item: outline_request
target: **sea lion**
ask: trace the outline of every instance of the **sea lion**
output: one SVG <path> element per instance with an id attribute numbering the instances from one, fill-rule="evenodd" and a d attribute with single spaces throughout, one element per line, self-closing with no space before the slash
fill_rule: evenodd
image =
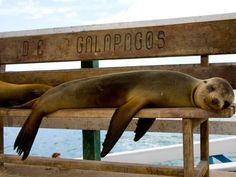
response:
<path id="1" fill-rule="evenodd" d="M 29 101 L 39 97 L 49 89 L 53 87 L 43 84 L 14 84 L 1 81 L 0 82 L 0 106 L 3 107 L 10 107 L 22 104 Z"/>
<path id="2" fill-rule="evenodd" d="M 233 90 L 229 83 L 225 80 L 220 78 L 213 78 L 205 80 L 200 80 L 189 75 L 178 72 L 168 71 L 135 71 L 105 75 L 86 79 L 70 81 L 55 87 L 49 90 L 34 103 L 31 114 L 25 122 L 16 139 L 14 146 L 20 156 L 23 152 L 22 160 L 26 159 L 29 153 L 38 130 L 41 122 L 44 116 L 60 109 L 79 108 L 117 108 L 112 117 L 106 137 L 103 145 L 103 149 L 100 156 L 104 157 L 109 152 L 118 140 L 136 113 L 144 107 L 199 107 L 204 109 L 219 110 L 229 107 L 234 99 L 234 95 Z M 151 126 L 155 119 L 139 119 L 135 133 L 135 141 L 139 140 Z"/>

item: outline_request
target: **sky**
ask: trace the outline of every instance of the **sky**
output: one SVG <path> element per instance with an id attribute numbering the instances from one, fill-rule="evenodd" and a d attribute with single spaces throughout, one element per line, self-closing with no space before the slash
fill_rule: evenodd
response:
<path id="1" fill-rule="evenodd" d="M 234 13 L 236 12 L 236 0 L 0 0 L 0 32 L 25 30 L 49 28 L 75 26 L 97 24 L 120 22 L 122 22 L 165 19 L 172 18 L 187 17 L 209 15 L 215 14 Z M 229 56 L 229 61 L 232 61 L 232 56 Z M 220 58 L 213 60 L 221 62 Z M 191 61 L 200 60 L 198 59 L 194 59 Z M 182 59 L 184 63 L 187 60 Z M 110 65 L 109 63 L 104 65 Z"/>
<path id="2" fill-rule="evenodd" d="M 88 24 L 105 23 L 148 20 L 173 18 L 217 14 L 236 12 L 236 0 L 159 0 L 0 0 L 0 18 L 1 26 L 0 31 L 13 31 L 20 30 L 44 28 L 76 26 Z"/>

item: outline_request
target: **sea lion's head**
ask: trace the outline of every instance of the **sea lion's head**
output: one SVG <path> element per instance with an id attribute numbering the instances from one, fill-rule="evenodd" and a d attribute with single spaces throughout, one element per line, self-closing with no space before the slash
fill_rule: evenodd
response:
<path id="1" fill-rule="evenodd" d="M 234 99 L 234 94 L 232 86 L 225 80 L 221 78 L 216 77 L 205 80 L 202 80 L 198 86 L 197 87 L 194 94 L 194 101 L 197 106 L 207 110 L 221 110 L 227 108 L 233 103 Z"/>

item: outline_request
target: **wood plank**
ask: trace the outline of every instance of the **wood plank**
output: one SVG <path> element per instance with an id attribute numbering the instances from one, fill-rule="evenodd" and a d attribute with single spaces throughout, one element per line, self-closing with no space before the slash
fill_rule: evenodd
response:
<path id="1" fill-rule="evenodd" d="M 184 177 L 194 177 L 194 157 L 193 140 L 193 133 L 192 120 L 190 119 L 184 119 L 182 120 L 183 124 L 183 149 L 184 173 Z"/>
<path id="2" fill-rule="evenodd" d="M 95 130 L 107 130 L 108 126 L 109 126 L 110 118 L 69 118 L 64 117 L 56 118 L 51 117 L 49 118 L 44 118 L 40 127 L 43 128 L 49 128 L 70 129 L 74 129 Z M 177 119 L 172 119 L 168 118 L 170 119 L 157 119 L 149 130 L 149 132 L 166 132 L 172 133 L 170 132 L 181 133 L 182 131 L 182 124 L 181 120 Z M 223 121 L 213 120 L 209 122 L 210 126 L 210 131 L 209 129 L 210 134 L 235 135 L 236 133 L 236 128 L 235 130 L 236 123 L 235 121 L 231 121 L 231 119 Z M 4 122 L 4 126 L 7 127 L 21 127 L 26 119 L 28 117 L 26 116 L 21 116 L 13 115 L 12 113 L 12 115 L 8 117 L 7 115 L 3 116 Z M 137 123 L 137 119 L 133 119 L 131 123 L 129 125 L 126 130 L 129 131 L 134 131 L 136 127 Z M 200 131 L 198 127 L 194 132 L 199 133 Z"/>
<path id="3" fill-rule="evenodd" d="M 107 130 L 109 125 L 110 119 L 115 109 L 90 109 L 88 110 L 61 110 L 43 119 L 41 126 L 43 128 L 56 128 L 73 129 L 96 130 Z M 9 127 L 21 127 L 26 119 L 30 113 L 30 110 L 22 110 L 8 109 L 0 108 L 0 114 L 4 121 L 4 126 Z M 154 132 L 182 132 L 182 124 L 180 119 L 167 118 L 163 119 L 161 118 L 156 120 L 156 121 L 150 129 L 149 131 Z M 235 135 L 236 133 L 235 126 L 236 122 L 232 122 L 230 119 L 223 121 L 210 121 L 210 133 L 215 134 L 228 134 Z M 136 127 L 137 123 L 137 119 L 133 119 L 127 128 L 127 131 L 133 131 Z M 149 111 L 152 112 L 156 113 L 156 116 L 167 115 L 165 114 L 158 114 L 157 115 L 158 111 L 154 111 L 158 108 L 154 109 L 142 110 L 144 115 L 150 116 Z M 199 128 L 194 131 L 199 133 Z M 202 119 L 194 119 L 197 121 Z M 191 108 L 189 111 L 191 112 Z"/>
<path id="4" fill-rule="evenodd" d="M 68 170 L 55 168 L 56 167 L 36 166 L 26 165 L 6 164 L 5 162 L 4 167 L 0 168 L 0 176 L 3 177 L 54 177 L 168 177 L 170 176 L 157 175 L 135 174 L 131 174 L 125 173 L 127 174 L 115 172 L 109 172 L 90 170 L 84 170 L 72 169 Z"/>
<path id="5" fill-rule="evenodd" d="M 222 77 L 229 81 L 234 88 L 236 88 L 236 77 L 232 77 L 236 75 L 236 63 L 230 64 L 211 64 L 207 67 L 203 67 L 198 64 L 190 65 L 186 64 L 180 65 L 174 65 L 152 66 L 130 67 L 113 68 L 85 69 L 71 70 L 49 71 L 36 71 L 12 72 L 0 73 L 0 80 L 12 83 L 20 84 L 21 83 L 43 83 L 55 86 L 70 80 L 79 79 L 96 76 L 120 72 L 124 72 L 138 70 L 170 70 L 182 72 L 186 73 L 198 78 L 202 79 L 206 79 L 210 77 Z"/>
<path id="6" fill-rule="evenodd" d="M 200 150 L 201 148 L 200 152 L 201 150 L 201 160 L 204 161 L 208 161 L 209 155 L 209 125 L 208 120 L 205 120 L 200 126 L 200 137 L 201 145 Z"/>
<path id="7" fill-rule="evenodd" d="M 205 67 L 209 66 L 209 55 L 201 55 L 201 66 Z"/>
<path id="8" fill-rule="evenodd" d="M 3 119 L 4 118 L 0 117 L 0 154 L 3 154 L 4 152 L 4 126 Z M 1 158 L 0 161 L 0 166 L 3 165 L 3 162 Z"/>
<path id="9" fill-rule="evenodd" d="M 44 29 L 26 30 L 19 31 L 5 32 L 1 32 L 0 34 L 0 38 L 14 37 L 25 36 L 32 36 L 43 35 L 54 34 L 67 33 L 83 31 L 93 31 L 109 29 L 131 28 L 139 27 L 154 26 L 161 26 L 165 25 L 182 24 L 196 22 L 218 21 L 222 20 L 226 20 L 235 19 L 236 17 L 236 13 L 228 13 L 224 14 L 221 14 L 202 16 L 185 17 L 181 18 L 174 18 L 168 19 L 154 20 L 140 21 L 128 22 L 116 23 L 102 24 L 86 25 L 80 26 L 60 27 Z"/>
<path id="10" fill-rule="evenodd" d="M 198 108 L 192 107 L 183 107 L 181 108 L 145 108 L 140 110 L 134 117 L 141 118 L 188 118 L 192 119 L 213 118 L 227 118 L 231 117 L 234 113 L 234 108 L 230 107 L 221 111 L 217 112 L 213 111 L 209 111 Z M 85 118 L 85 119 L 90 118 L 109 118 L 112 116 L 116 109 L 114 108 L 86 108 L 82 109 L 65 109 L 59 110 L 53 113 L 46 116 L 44 117 L 47 118 Z M 3 117 L 28 117 L 31 111 L 30 109 L 13 109 L 1 108 L 0 111 L 0 115 Z"/>
<path id="11" fill-rule="evenodd" d="M 4 152 L 4 121 L 2 117 L 0 117 L 0 154 L 3 154 Z M 4 73 L 6 68 L 6 66 L 4 65 L 0 65 L 0 73 Z M 3 163 L 0 159 L 0 166 L 4 164 Z"/>
<path id="12" fill-rule="evenodd" d="M 206 117 L 205 119 L 201 119 L 195 120 L 193 122 L 193 130 L 196 128 L 205 121 L 207 120 Z"/>
<path id="13" fill-rule="evenodd" d="M 200 150 L 201 154 L 200 157 L 201 161 L 203 161 L 208 162 L 209 154 L 209 121 L 207 120 L 201 124 L 200 127 Z M 209 177 L 210 173 L 209 168 L 209 164 L 207 164 L 206 169 L 206 173 L 202 176 L 206 177 Z"/>
<path id="14" fill-rule="evenodd" d="M 207 170 L 208 171 L 209 170 L 209 166 L 208 161 L 199 161 L 201 162 L 197 165 L 196 169 L 197 173 L 195 173 L 195 176 L 198 177 L 203 177 L 207 173 L 208 174 Z"/>
<path id="15" fill-rule="evenodd" d="M 169 176 L 157 175 L 159 176 L 155 175 L 135 174 L 128 174 L 113 172 L 94 171 L 92 170 L 80 170 L 76 169 L 66 170 L 51 167 L 39 166 L 22 165 L 12 164 L 6 164 L 8 163 L 4 164 L 4 167 L 0 168 L 0 176 L 3 177 L 24 177 L 28 176 L 39 177 L 87 177 L 167 177 Z M 227 172 L 211 171 L 211 177 L 236 177 L 236 173 L 231 172 Z M 173 176 L 171 177 L 175 177 L 177 176 Z"/>
<path id="16" fill-rule="evenodd" d="M 227 54 L 236 53 L 236 46 L 231 44 L 236 44 L 236 19 L 231 19 L 227 20 L 198 22 L 169 25 L 154 26 L 142 27 L 126 28 L 84 31 L 66 33 L 30 36 L 13 37 L 5 38 L 0 38 L 0 64 L 26 63 L 35 62 L 70 61 L 75 61 L 79 60 L 83 61 L 88 60 L 98 59 L 102 60 L 107 59 L 130 58 L 153 57 L 176 56 L 191 55 L 214 54 Z"/>
<path id="17" fill-rule="evenodd" d="M 41 166 L 56 167 L 62 169 L 69 169 L 90 170 L 100 171 L 111 172 L 115 172 L 127 174 L 127 173 L 140 174 L 158 175 L 177 176 L 183 176 L 183 168 L 179 167 L 169 167 L 163 166 L 138 164 L 130 163 L 107 162 L 97 161 L 83 160 L 61 159 L 57 159 L 38 157 L 31 157 L 33 156 L 28 157 L 26 161 L 21 161 L 17 156 L 9 155 L 5 155 L 1 158 L 4 158 L 4 162 L 7 163 L 11 163 L 23 165 L 32 165 Z"/>
<path id="18" fill-rule="evenodd" d="M 86 119 L 82 118 L 83 119 L 77 118 L 55 118 L 51 119 L 43 119 L 42 123 L 40 127 L 43 128 L 69 129 L 73 129 L 96 130 L 107 130 L 109 125 L 110 119 L 104 118 L 95 119 L 95 118 Z M 157 119 L 149 130 L 149 132 L 156 132 L 177 133 L 181 133 L 182 131 L 182 124 L 181 120 L 176 120 L 178 119 L 173 120 L 161 119 Z M 236 135 L 235 125 L 236 127 L 236 122 L 228 121 L 210 121 L 210 134 L 232 135 Z M 21 127 L 26 119 L 26 117 L 4 117 L 4 126 L 7 127 Z M 126 130 L 129 131 L 134 131 L 136 127 L 137 123 L 137 119 L 133 119 L 133 120 L 129 125 Z M 198 133 L 201 131 L 197 129 L 193 132 Z"/>

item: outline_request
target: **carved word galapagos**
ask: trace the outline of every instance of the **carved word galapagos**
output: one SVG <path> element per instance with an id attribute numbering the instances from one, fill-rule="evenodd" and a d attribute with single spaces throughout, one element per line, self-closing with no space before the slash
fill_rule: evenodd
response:
<path id="1" fill-rule="evenodd" d="M 160 31 L 156 32 L 149 31 L 147 32 L 128 33 L 122 34 L 106 34 L 103 36 L 90 35 L 86 36 L 79 36 L 78 35 L 76 45 L 77 43 L 77 53 L 79 54 L 83 53 L 100 52 L 105 52 L 128 51 L 143 50 L 147 49 L 147 50 L 164 48 L 165 44 L 165 33 L 164 31 Z"/>
<path id="2" fill-rule="evenodd" d="M 144 50 L 153 50 L 160 49 L 165 47 L 165 38 L 166 36 L 164 31 L 152 32 L 154 31 L 148 31 L 144 32 L 134 32 L 128 33 L 102 34 L 95 35 L 83 34 L 79 35 L 73 38 L 63 38 L 67 41 L 66 43 L 62 42 L 58 44 L 68 46 L 73 49 L 70 50 L 78 54 L 95 53 L 123 52 L 130 52 Z M 32 42 L 32 41 L 23 40 L 20 51 L 20 56 L 27 57 L 34 55 L 35 56 L 43 56 L 46 52 L 46 41 L 41 39 Z"/>

